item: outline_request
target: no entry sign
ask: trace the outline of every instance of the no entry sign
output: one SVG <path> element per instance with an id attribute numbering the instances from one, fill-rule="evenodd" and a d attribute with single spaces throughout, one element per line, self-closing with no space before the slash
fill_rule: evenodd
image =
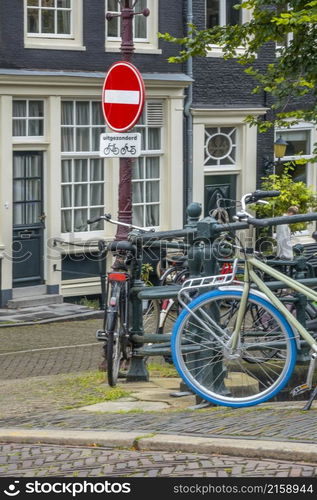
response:
<path id="1" fill-rule="evenodd" d="M 110 68 L 106 76 L 103 87 L 102 98 L 102 107 L 106 123 L 111 129 L 117 132 L 122 132 L 127 131 L 133 127 L 138 120 L 142 112 L 144 104 L 144 83 L 141 75 L 135 66 L 128 62 L 122 61 L 113 64 Z"/>

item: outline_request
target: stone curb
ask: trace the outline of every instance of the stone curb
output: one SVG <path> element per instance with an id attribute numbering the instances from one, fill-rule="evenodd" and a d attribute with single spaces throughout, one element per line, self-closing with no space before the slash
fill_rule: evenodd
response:
<path id="1" fill-rule="evenodd" d="M 209 438 L 202 438 L 193 436 L 161 434 L 150 434 L 145 435 L 135 432 L 82 431 L 62 430 L 29 430 L 13 428 L 0 429 L 0 442 L 39 444 L 49 444 L 85 446 L 95 446 L 135 448 L 141 451 L 156 451 L 210 454 L 214 453 L 241 457 L 298 461 L 303 461 L 309 463 L 317 463 L 317 444 L 280 441 L 237 439 Z"/>

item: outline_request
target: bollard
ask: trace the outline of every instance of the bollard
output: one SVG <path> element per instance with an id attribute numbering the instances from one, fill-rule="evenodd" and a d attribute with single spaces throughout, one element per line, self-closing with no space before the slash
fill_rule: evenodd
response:
<path id="1" fill-rule="evenodd" d="M 144 335 L 143 322 L 143 315 L 142 300 L 138 298 L 138 294 L 145 286 L 145 285 L 141 278 L 142 260 L 142 240 L 136 240 L 137 248 L 137 254 L 139 257 L 136 262 L 135 268 L 131 271 L 131 280 L 133 284 L 133 288 L 130 292 L 130 334 L 142 336 Z M 137 351 L 133 345 L 131 361 L 126 378 L 126 382 L 130 382 L 149 381 L 149 373 L 145 363 L 145 359 L 143 355 L 138 355 Z M 143 344 L 137 344 L 138 348 L 143 346 Z"/>

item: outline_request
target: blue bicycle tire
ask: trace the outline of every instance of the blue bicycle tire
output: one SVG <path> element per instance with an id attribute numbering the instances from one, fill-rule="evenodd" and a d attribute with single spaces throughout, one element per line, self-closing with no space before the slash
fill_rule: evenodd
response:
<path id="1" fill-rule="evenodd" d="M 173 329 L 171 341 L 171 351 L 174 364 L 180 376 L 188 387 L 202 399 L 217 405 L 233 407 L 244 407 L 256 405 L 264 402 L 274 397 L 284 388 L 292 374 L 296 363 L 296 359 L 297 349 L 293 331 L 287 321 L 277 309 L 266 299 L 251 291 L 248 299 L 256 304 L 269 314 L 270 314 L 276 323 L 280 325 L 284 335 L 287 348 L 287 355 L 284 361 L 285 365 L 280 375 L 273 384 L 257 394 L 236 398 L 229 395 L 218 393 L 205 387 L 201 382 L 197 380 L 197 375 L 194 376 L 187 367 L 184 361 L 189 354 L 181 354 L 185 349 L 184 344 L 189 340 L 183 334 L 186 323 L 191 316 L 190 312 L 184 308 L 177 320 Z M 231 290 L 216 290 L 200 295 L 190 303 L 189 308 L 192 311 L 201 310 L 202 307 L 218 300 L 226 301 L 227 300 L 240 299 L 243 291 L 232 288 Z M 202 347 L 198 342 L 195 348 L 198 351 Z M 257 363 L 263 371 L 264 363 Z M 282 363 L 279 359 L 275 364 Z M 189 329 L 189 339 L 191 334 Z M 205 348 L 210 350 L 210 346 Z M 220 359 L 218 355 L 218 364 Z M 203 346 L 207 345 L 206 341 Z M 212 352 L 215 352 L 214 347 Z"/>

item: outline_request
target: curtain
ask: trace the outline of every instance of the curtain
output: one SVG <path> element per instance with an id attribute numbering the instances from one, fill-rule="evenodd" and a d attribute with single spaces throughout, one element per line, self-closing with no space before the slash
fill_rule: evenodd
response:
<path id="1" fill-rule="evenodd" d="M 86 159 L 77 159 L 75 160 L 74 161 L 74 182 L 84 182 L 88 181 L 88 160 Z"/>
<path id="2" fill-rule="evenodd" d="M 77 232 L 87 231 L 88 227 L 87 228 L 88 210 L 86 209 L 79 209 L 81 210 L 76 209 L 75 211 L 74 209 L 74 231 Z"/>
<path id="3" fill-rule="evenodd" d="M 69 11 L 57 11 L 57 33 L 60 34 L 71 34 L 71 12 Z"/>
<path id="4" fill-rule="evenodd" d="M 62 227 L 61 231 L 66 233 L 68 232 L 72 232 L 72 214 L 71 210 L 63 210 L 62 213 Z"/>
<path id="5" fill-rule="evenodd" d="M 145 224 L 147 227 L 152 226 L 158 226 L 159 224 L 159 205 L 147 205 L 146 210 L 146 217 Z"/>
<path id="6" fill-rule="evenodd" d="M 26 116 L 27 112 L 26 107 L 26 101 L 13 101 L 13 136 L 26 136 Z M 16 118 L 24 118 L 22 119 L 14 119 Z"/>
<path id="7" fill-rule="evenodd" d="M 70 151 L 74 151 L 74 131 L 72 127 L 66 127 L 68 128 L 62 126 L 62 151 L 66 152 Z M 74 124 L 73 102 L 64 101 L 62 102 L 61 115 L 61 119 L 62 125 L 67 125 L 69 126 Z"/>
<path id="8" fill-rule="evenodd" d="M 147 37 L 147 18 L 143 16 L 139 15 L 134 17 L 134 37 L 137 38 L 146 39 Z M 139 0 L 138 4 L 138 8 L 141 12 L 146 6 L 146 0 Z"/>

